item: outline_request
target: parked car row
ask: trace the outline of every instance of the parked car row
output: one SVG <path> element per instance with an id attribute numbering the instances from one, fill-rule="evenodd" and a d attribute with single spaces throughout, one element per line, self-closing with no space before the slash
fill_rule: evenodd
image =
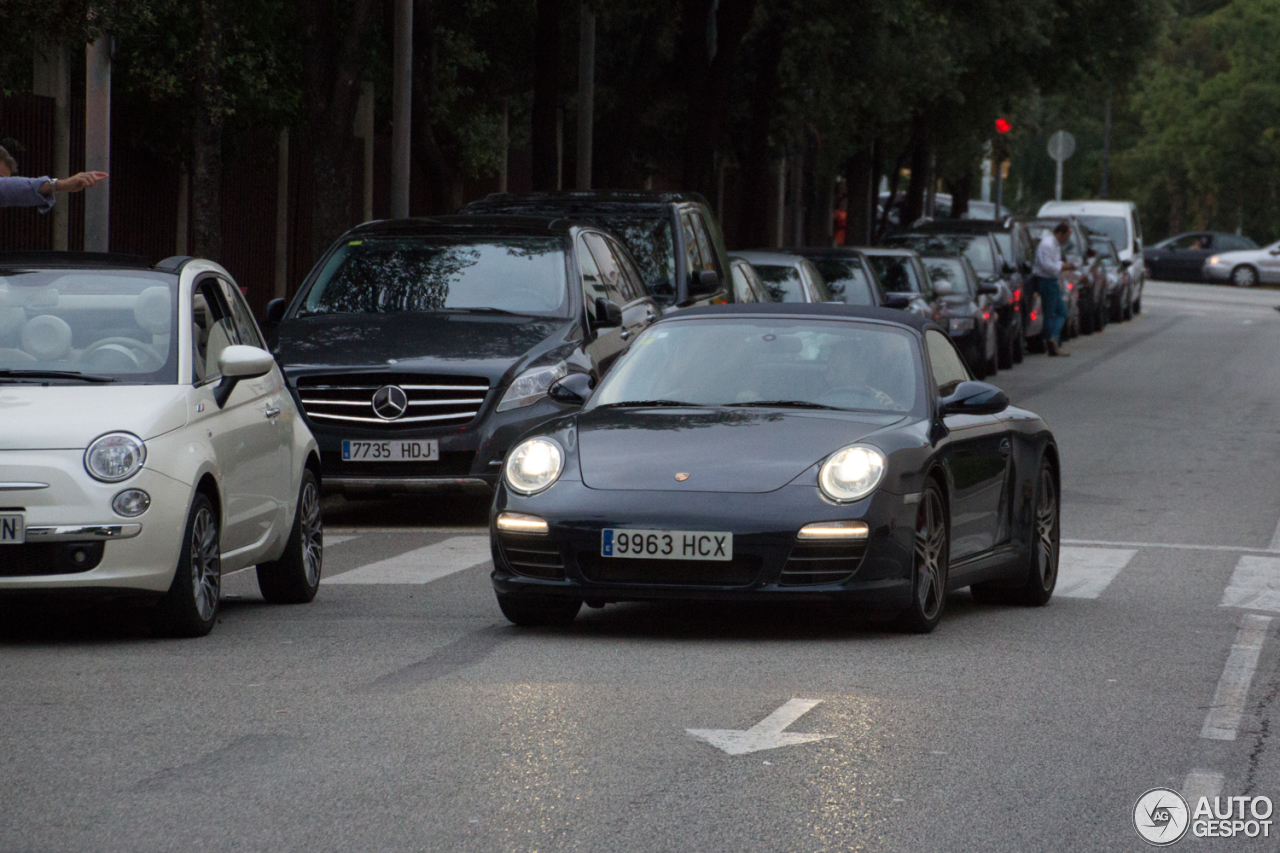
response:
<path id="1" fill-rule="evenodd" d="M 89 254 L 0 255 L 0 382 L 6 385 L 0 465 L 0 512 L 0 596 L 67 591 L 148 600 L 158 629 L 187 637 L 207 633 L 216 621 L 222 573 L 254 566 L 268 602 L 306 602 L 315 596 L 323 569 L 322 493 L 368 496 L 443 490 L 493 494 L 494 586 L 504 613 L 520 625 L 566 621 L 582 604 L 660 597 L 835 599 L 897 609 L 909 630 L 931 630 L 949 589 L 969 585 L 986 598 L 1044 604 L 1057 574 L 1057 453 L 1047 428 L 1031 415 L 1012 427 L 999 389 L 973 381 L 1019 363 L 1044 326 L 1037 296 L 1027 288 L 1035 239 L 1058 219 L 926 223 L 880 247 L 728 252 L 706 201 L 691 194 L 595 192 L 489 196 L 451 216 L 366 223 L 349 231 L 322 256 L 294 296 L 268 305 L 264 336 L 230 274 L 216 264 L 184 257 L 160 262 Z M 1141 295 L 1110 236 L 1087 232 L 1074 217 L 1064 256 L 1079 261 L 1067 284 L 1074 326 L 1087 333 L 1136 310 Z M 959 483 L 950 459 L 990 453 L 981 482 Z M 986 523 L 1017 496 L 1034 531 Z M 935 421 L 964 416 L 971 433 L 925 442 Z M 709 493 L 731 496 L 720 510 L 700 509 Z M 998 435 L 1017 450 L 994 455 Z"/>

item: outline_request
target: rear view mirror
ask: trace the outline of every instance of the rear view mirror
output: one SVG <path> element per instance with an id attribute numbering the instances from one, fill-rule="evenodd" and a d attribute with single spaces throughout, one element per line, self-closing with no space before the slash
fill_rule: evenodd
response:
<path id="1" fill-rule="evenodd" d="M 287 310 L 288 302 L 285 298 L 276 298 L 268 302 L 266 309 L 265 320 L 265 324 L 271 326 L 278 325 L 283 319 Z"/>
<path id="2" fill-rule="evenodd" d="M 952 283 L 946 279 L 940 278 L 932 282 L 933 289 L 936 295 L 941 296 L 947 296 L 954 295 L 956 291 Z"/>
<path id="3" fill-rule="evenodd" d="M 894 309 L 905 309 L 909 307 L 911 303 L 911 297 L 907 294 L 891 292 L 887 294 L 884 302 L 883 307 Z"/>
<path id="4" fill-rule="evenodd" d="M 997 295 L 1000 293 L 1000 289 L 995 284 L 983 283 L 977 289 L 977 293 L 980 295 Z"/>
<path id="5" fill-rule="evenodd" d="M 1007 262 L 1002 264 L 1002 275 L 1007 276 L 1014 274 L 1016 271 L 1015 267 Z"/>
<path id="6" fill-rule="evenodd" d="M 984 382 L 966 381 L 958 384 L 953 393 L 941 400 L 941 412 L 943 416 L 954 414 L 979 415 L 987 415 L 998 414 L 1009 407 L 1008 397 L 1001 389 Z"/>
<path id="7" fill-rule="evenodd" d="M 604 297 L 597 297 L 595 301 L 595 326 L 602 328 L 610 328 L 622 325 L 622 311 L 618 305 Z"/>
<path id="8" fill-rule="evenodd" d="M 594 387 L 594 380 L 586 373 L 572 373 L 552 383 L 547 392 L 548 396 L 556 402 L 568 405 L 580 406 L 584 403 Z"/>

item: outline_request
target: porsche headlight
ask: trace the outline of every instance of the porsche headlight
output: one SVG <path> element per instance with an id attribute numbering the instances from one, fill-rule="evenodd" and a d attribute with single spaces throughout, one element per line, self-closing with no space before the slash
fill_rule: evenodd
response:
<path id="1" fill-rule="evenodd" d="M 97 480 L 104 482 L 119 482 L 130 478 L 140 470 L 146 458 L 146 448 L 142 440 L 129 433 L 117 432 L 104 435 L 95 440 L 87 449 L 84 458 L 84 464 L 88 473 Z"/>
<path id="2" fill-rule="evenodd" d="M 524 495 L 532 495 L 546 490 L 559 478 L 564 466 L 564 452 L 558 443 L 548 438 L 531 438 L 517 445 L 509 454 L 504 471 L 507 484 L 512 490 Z"/>
<path id="3" fill-rule="evenodd" d="M 547 396 L 547 390 L 553 382 L 567 375 L 568 371 L 567 365 L 563 361 L 553 365 L 533 368 L 522 373 L 511 384 L 497 408 L 499 412 L 531 405 Z"/>
<path id="4" fill-rule="evenodd" d="M 827 497 L 838 502 L 851 502 L 860 500 L 870 494 L 879 484 L 883 478 L 886 468 L 886 457 L 875 448 L 859 445 L 855 445 L 842 449 L 831 456 L 822 467 L 819 476 L 820 488 Z"/>

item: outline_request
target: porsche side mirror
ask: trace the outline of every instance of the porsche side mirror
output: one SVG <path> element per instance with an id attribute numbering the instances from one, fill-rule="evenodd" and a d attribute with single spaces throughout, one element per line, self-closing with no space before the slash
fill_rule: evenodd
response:
<path id="1" fill-rule="evenodd" d="M 568 405 L 579 406 L 584 403 L 594 387 L 594 381 L 587 373 L 572 373 L 552 383 L 547 392 L 549 397 L 556 402 Z"/>
<path id="2" fill-rule="evenodd" d="M 967 381 L 958 384 L 953 393 L 941 400 L 941 412 L 943 416 L 956 414 L 973 415 L 996 415 L 1009 407 L 1009 400 L 1006 394 L 998 388 L 985 382 Z"/>
<path id="3" fill-rule="evenodd" d="M 287 310 L 288 302 L 285 298 L 276 298 L 268 302 L 265 315 L 265 324 L 269 326 L 274 326 L 279 324 L 283 319 Z"/>
<path id="4" fill-rule="evenodd" d="M 214 389 L 214 396 L 219 408 L 223 407 L 239 380 L 256 378 L 269 373 L 274 363 L 274 358 L 267 351 L 257 347 L 242 345 L 232 345 L 225 348 L 219 356 L 217 362 L 222 379 Z"/>
<path id="5" fill-rule="evenodd" d="M 884 302 L 883 307 L 902 310 L 908 308 L 911 303 L 911 299 L 910 295 L 902 293 L 892 292 L 887 294 Z"/>
<path id="6" fill-rule="evenodd" d="M 618 327 L 622 325 L 622 312 L 620 307 L 612 301 L 604 297 L 597 297 L 595 301 L 595 326 L 602 328 Z"/>

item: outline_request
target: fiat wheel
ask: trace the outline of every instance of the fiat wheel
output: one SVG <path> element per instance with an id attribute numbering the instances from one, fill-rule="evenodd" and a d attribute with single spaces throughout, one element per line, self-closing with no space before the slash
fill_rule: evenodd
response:
<path id="1" fill-rule="evenodd" d="M 256 571 L 260 591 L 267 603 L 278 604 L 310 603 L 316 595 L 321 578 L 323 558 L 323 533 L 318 480 L 312 470 L 304 467 L 294 520 L 284 552 L 277 560 L 258 564 Z"/>
<path id="2" fill-rule="evenodd" d="M 166 635 L 180 637 L 197 637 L 207 635 L 215 624 L 220 602 L 221 565 L 220 560 L 220 526 L 216 511 L 208 496 L 199 492 L 195 495 L 185 529 L 181 555 L 169 590 L 156 605 L 152 614 L 153 628 Z"/>
<path id="3" fill-rule="evenodd" d="M 929 480 L 921 495 L 917 513 L 912 569 L 911 605 L 898 615 L 898 628 L 911 633 L 930 633 L 939 622 L 945 606 L 949 556 L 949 542 L 947 518 L 941 490 L 935 481 Z"/>

